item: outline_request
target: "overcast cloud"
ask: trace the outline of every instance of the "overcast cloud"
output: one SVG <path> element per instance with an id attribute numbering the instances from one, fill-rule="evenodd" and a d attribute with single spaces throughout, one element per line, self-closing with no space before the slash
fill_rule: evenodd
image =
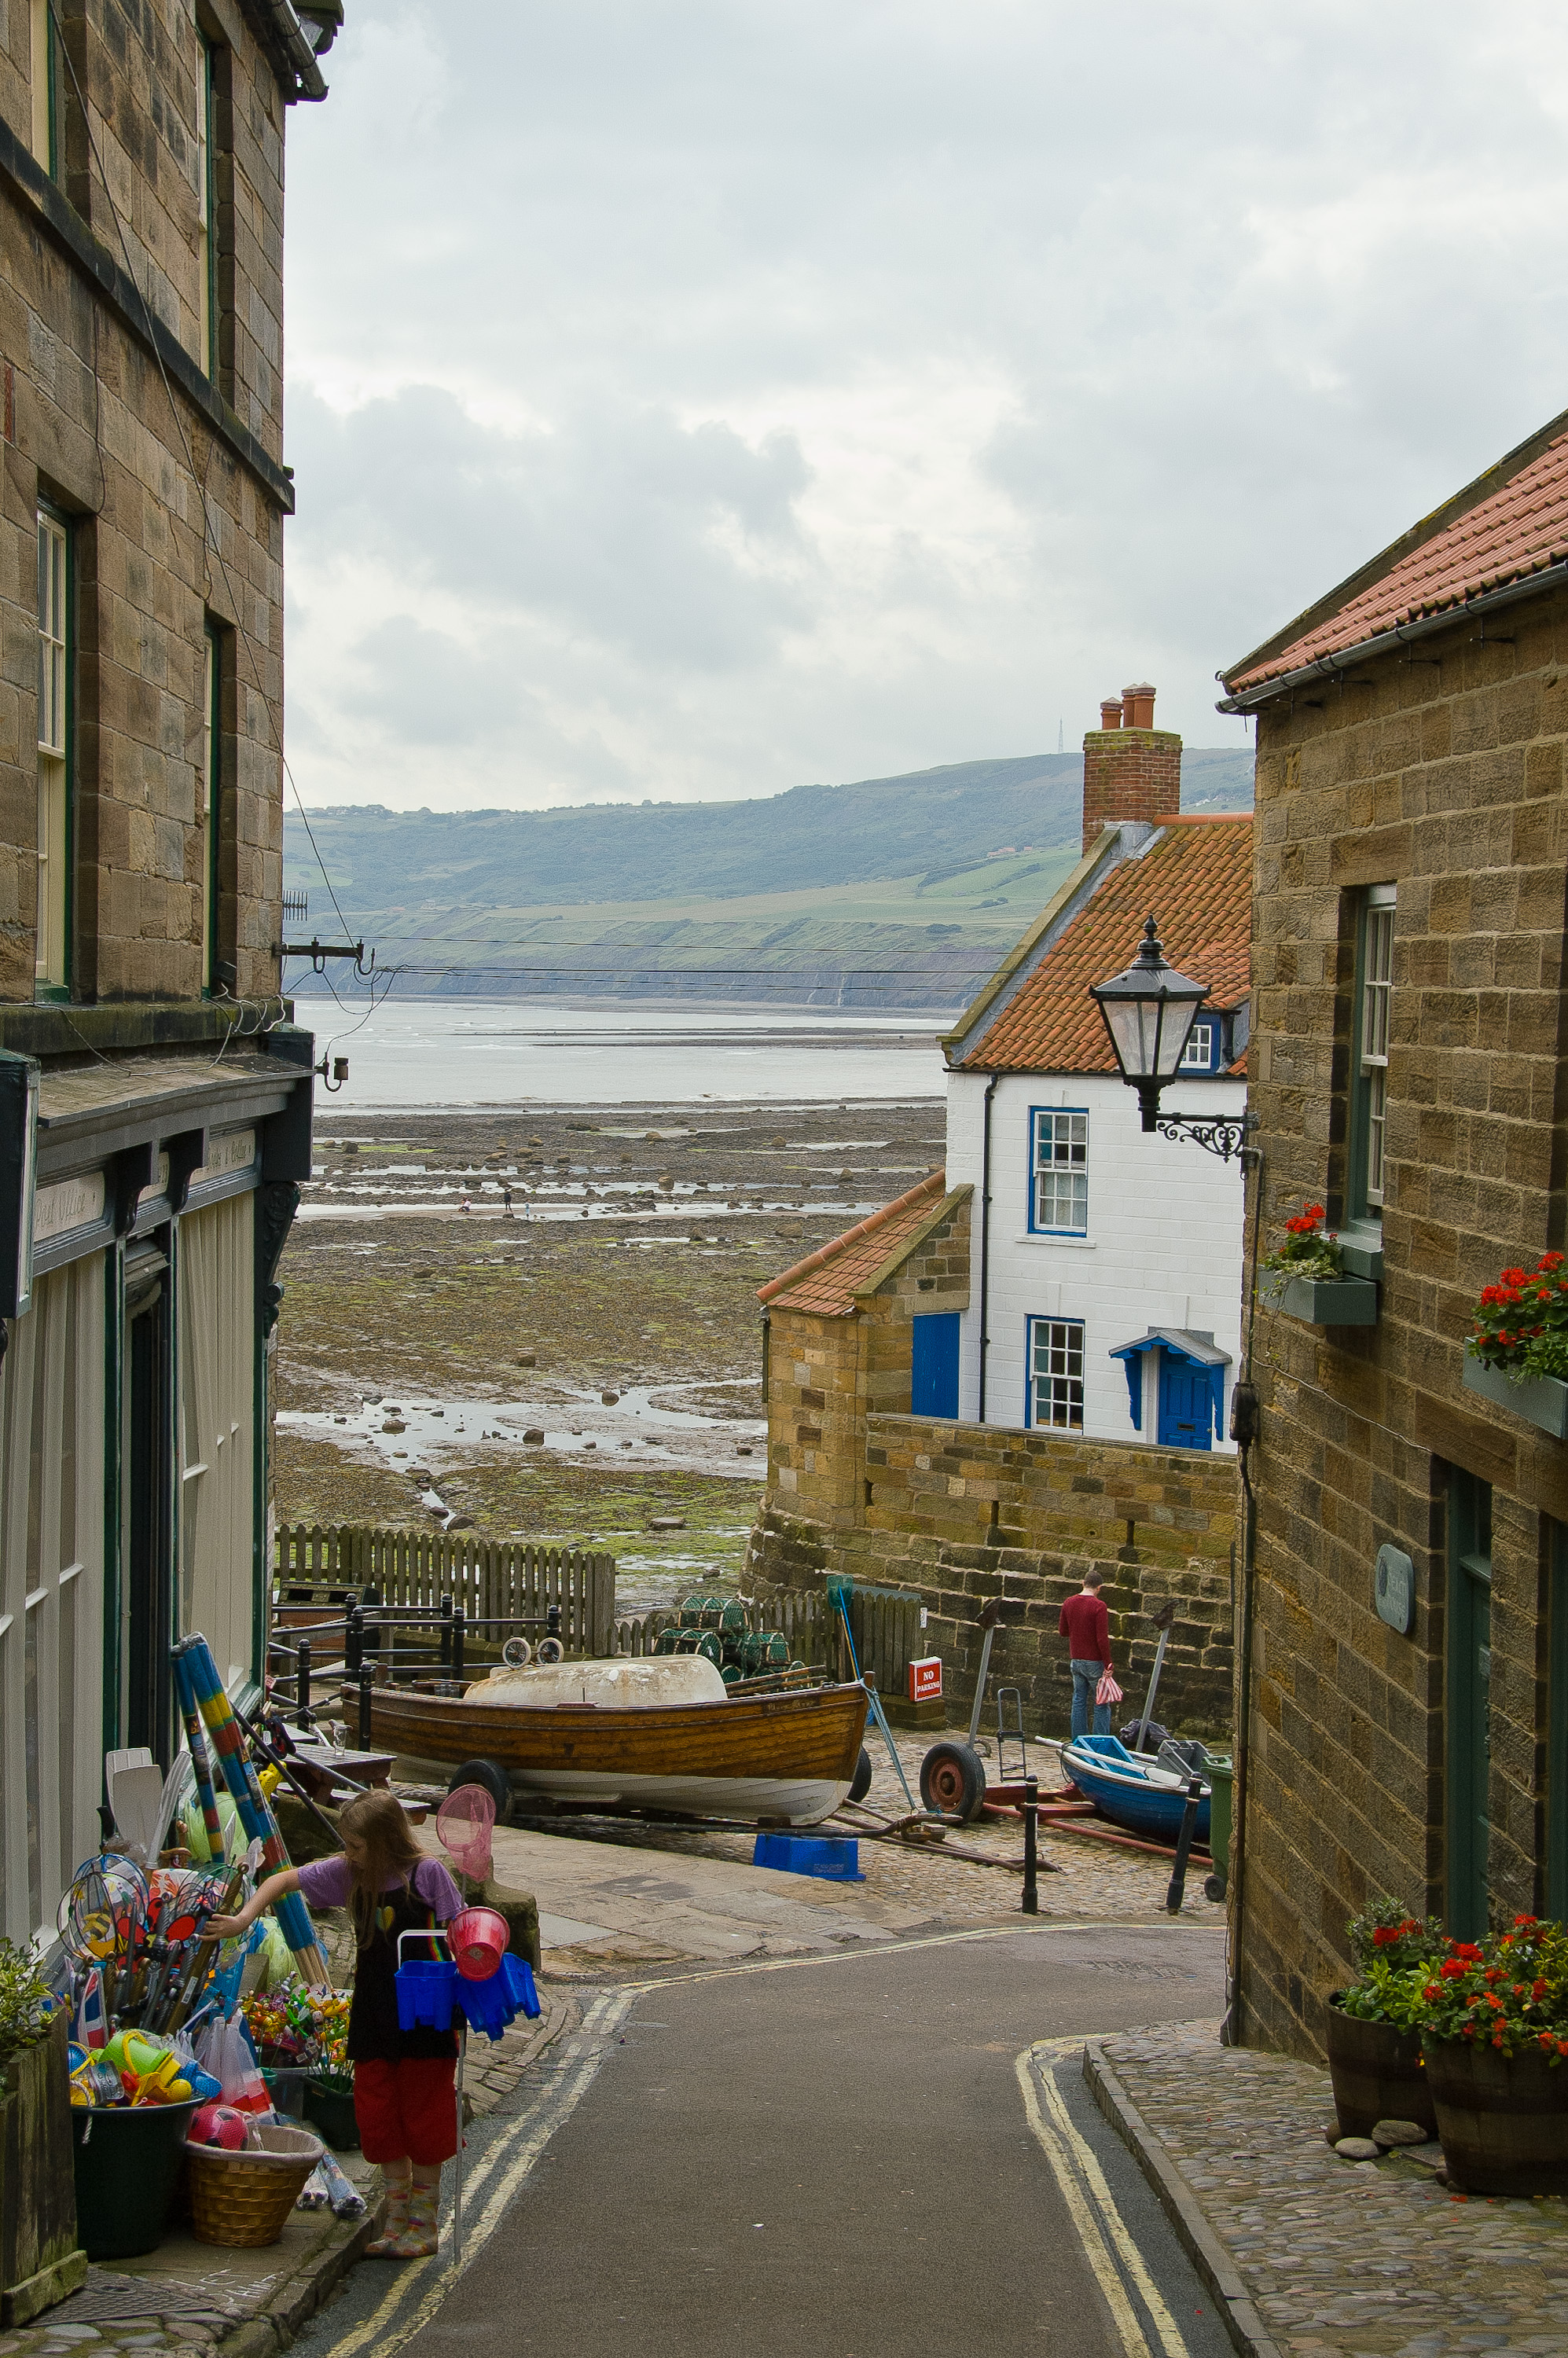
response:
<path id="1" fill-rule="evenodd" d="M 1106 691 L 1153 678 L 1162 719 L 1197 744 L 1239 742 L 1242 724 L 1214 713 L 1215 674 L 1568 402 L 1568 34 L 1557 7 L 1409 0 L 1264 9 L 1235 0 L 350 0 L 324 107 L 290 110 L 287 438 L 300 511 L 289 528 L 289 756 L 306 801 L 439 807 L 727 796 L 1036 750 L 1076 741 Z"/>

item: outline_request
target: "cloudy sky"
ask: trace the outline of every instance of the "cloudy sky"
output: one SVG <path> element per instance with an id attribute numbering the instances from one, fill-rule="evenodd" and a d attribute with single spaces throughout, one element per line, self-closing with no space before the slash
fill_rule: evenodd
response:
<path id="1" fill-rule="evenodd" d="M 1143 676 L 1160 687 L 1159 718 L 1200 745 L 1239 742 L 1242 724 L 1214 713 L 1214 674 L 1568 402 L 1568 31 L 1545 0 L 1480 11 L 1457 0 L 349 0 L 349 26 L 326 61 L 330 101 L 289 114 L 288 438 L 300 506 L 290 530 L 289 756 L 306 801 L 443 807 L 730 796 L 1057 747 L 1093 723 L 1099 696 Z"/>

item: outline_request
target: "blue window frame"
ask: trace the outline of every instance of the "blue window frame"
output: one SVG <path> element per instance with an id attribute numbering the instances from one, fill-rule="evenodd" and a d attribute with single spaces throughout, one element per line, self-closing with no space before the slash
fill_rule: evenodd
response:
<path id="1" fill-rule="evenodd" d="M 1030 1233 L 1084 1235 L 1087 1228 L 1087 1110 L 1080 1109 L 1031 1109 Z"/>
<path id="2" fill-rule="evenodd" d="M 1042 1316 L 1028 1321 L 1028 1368 L 1025 1408 L 1025 1424 L 1031 1428 L 1082 1432 L 1084 1423 L 1084 1374 L 1085 1328 L 1082 1321 Z"/>

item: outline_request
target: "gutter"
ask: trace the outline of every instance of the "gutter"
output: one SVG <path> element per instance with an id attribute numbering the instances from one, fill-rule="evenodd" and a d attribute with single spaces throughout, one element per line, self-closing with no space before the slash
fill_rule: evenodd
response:
<path id="1" fill-rule="evenodd" d="M 289 0 L 250 0 L 254 12 L 269 28 L 293 74 L 297 87 L 288 96 L 315 103 L 326 99 L 329 91 L 317 60 L 316 50 Z"/>
<path id="2" fill-rule="evenodd" d="M 980 1203 L 979 1332 L 979 1357 L 977 1422 L 983 1425 L 986 1419 L 988 1362 L 989 1355 L 989 1239 L 990 1211 L 991 1132 L 992 1101 L 1000 1076 L 994 1072 L 989 1076 L 984 1095 L 982 1175 Z"/>
<path id="3" fill-rule="evenodd" d="M 1487 614 L 1546 591 L 1568 585 L 1568 559 L 1556 561 L 1527 578 L 1368 638 L 1349 647 L 1217 700 L 1216 709 L 1227 715 L 1242 715 L 1308 683 L 1328 681 L 1356 664 L 1390 653 L 1412 641 L 1426 638 L 1467 619 Z M 1226 675 L 1215 675 L 1224 687 Z"/>

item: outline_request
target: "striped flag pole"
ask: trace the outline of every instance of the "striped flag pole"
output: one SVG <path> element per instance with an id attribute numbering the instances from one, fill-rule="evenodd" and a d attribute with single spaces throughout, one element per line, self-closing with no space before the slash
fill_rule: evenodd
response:
<path id="1" fill-rule="evenodd" d="M 247 1836 L 261 1843 L 264 1864 L 270 1872 L 290 1865 L 280 1830 L 244 1748 L 243 1735 L 217 1671 L 210 1646 L 200 1632 L 179 1640 L 176 1650 L 211 1744 L 212 1752 Z M 287 1943 L 308 1984 L 331 1987 L 330 1966 L 317 1942 L 307 1909 L 297 1892 L 290 1892 L 276 1903 L 274 1912 Z"/>
<path id="2" fill-rule="evenodd" d="M 221 1864 L 224 1859 L 225 1846 L 213 1789 L 211 1765 L 194 1691 L 189 1682 L 183 1657 L 177 1652 L 173 1660 L 176 1685 L 211 1861 Z"/>

